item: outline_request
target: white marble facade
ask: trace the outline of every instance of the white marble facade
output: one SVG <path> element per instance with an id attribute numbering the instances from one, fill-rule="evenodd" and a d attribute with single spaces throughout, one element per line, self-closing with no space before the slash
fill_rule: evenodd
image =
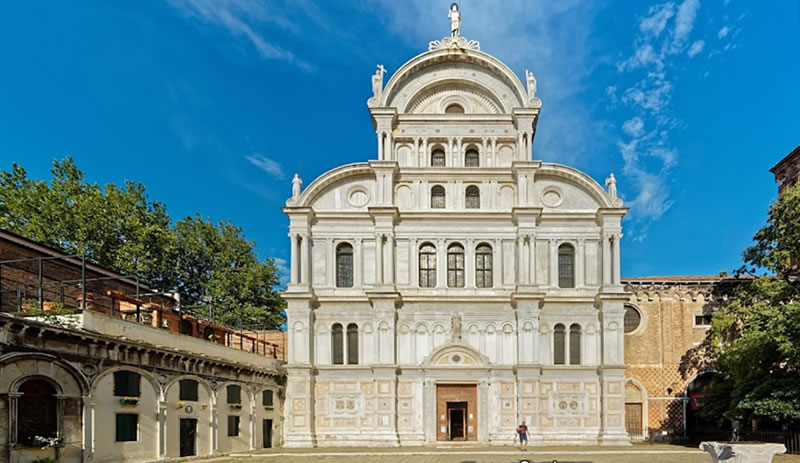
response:
<path id="1" fill-rule="evenodd" d="M 526 71 L 527 88 L 505 64 L 480 50 L 478 43 L 456 36 L 431 43 L 430 50 L 415 57 L 399 68 L 384 86 L 382 65 L 373 77 L 373 96 L 367 101 L 377 135 L 375 160 L 342 166 L 325 173 L 302 189 L 298 178 L 284 210 L 289 217 L 292 248 L 291 281 L 286 292 L 289 338 L 284 436 L 286 446 L 373 445 L 417 445 L 458 438 L 455 421 L 436 412 L 440 385 L 474 386 L 477 399 L 462 422 L 465 440 L 499 444 L 512 443 L 516 424 L 526 419 L 533 443 L 627 444 L 624 423 L 623 304 L 627 299 L 620 283 L 619 246 L 623 209 L 612 177 L 607 191 L 586 174 L 566 166 L 533 160 L 533 141 L 542 102 L 535 95 L 535 77 Z"/>

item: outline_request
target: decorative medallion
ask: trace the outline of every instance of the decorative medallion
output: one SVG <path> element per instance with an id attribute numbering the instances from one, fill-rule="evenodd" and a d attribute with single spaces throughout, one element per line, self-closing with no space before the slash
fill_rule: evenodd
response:
<path id="1" fill-rule="evenodd" d="M 461 356 L 457 354 L 454 354 L 451 358 L 452 362 L 455 363 L 459 363 L 461 360 Z"/>
<path id="2" fill-rule="evenodd" d="M 186 405 L 184 408 L 185 413 L 187 414 L 191 414 L 195 411 L 194 410 L 192 406 L 192 405 Z"/>
<path id="3" fill-rule="evenodd" d="M 88 376 L 94 376 L 97 372 L 98 370 L 96 366 L 92 364 L 84 364 L 81 369 L 84 374 Z"/>
<path id="4" fill-rule="evenodd" d="M 542 204 L 546 206 L 546 207 L 555 208 L 559 207 L 563 202 L 564 198 L 562 193 L 560 189 L 554 186 L 551 186 L 546 188 L 541 192 L 540 197 Z"/>
<path id="5" fill-rule="evenodd" d="M 162 373 L 163 374 L 158 374 L 156 377 L 157 381 L 162 384 L 166 384 L 169 380 L 169 377 L 166 375 Z"/>
<path id="6" fill-rule="evenodd" d="M 350 188 L 347 198 L 348 202 L 351 206 L 359 208 L 364 206 L 368 203 L 370 198 L 368 192 L 362 187 L 356 187 Z"/>

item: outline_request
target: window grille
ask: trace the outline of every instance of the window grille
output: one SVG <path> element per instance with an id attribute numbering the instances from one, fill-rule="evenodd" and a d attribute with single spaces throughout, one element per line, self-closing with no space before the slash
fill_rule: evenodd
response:
<path id="1" fill-rule="evenodd" d="M 344 365 L 344 354 L 343 350 L 344 348 L 343 343 L 344 339 L 343 328 L 341 324 L 337 323 L 332 326 L 332 334 L 331 338 L 332 342 L 332 363 L 335 365 Z"/>
<path id="2" fill-rule="evenodd" d="M 476 249 L 476 286 L 479 288 L 491 288 L 493 285 L 493 256 L 492 247 L 487 244 L 480 244 Z"/>
<path id="3" fill-rule="evenodd" d="M 554 336 L 554 365 L 565 365 L 565 327 L 561 324 L 557 324 L 554 328 L 553 334 Z"/>
<path id="4" fill-rule="evenodd" d="M 472 185 L 466 188 L 465 203 L 466 208 L 475 209 L 480 209 L 480 189 L 476 186 Z"/>
<path id="5" fill-rule="evenodd" d="M 348 288 L 353 286 L 353 247 L 348 243 L 341 243 L 336 249 L 336 272 L 337 287 Z"/>
<path id="6" fill-rule="evenodd" d="M 570 347 L 570 365 L 581 365 L 581 328 L 579 324 L 572 324 L 570 328 L 570 335 L 569 339 Z"/>
<path id="7" fill-rule="evenodd" d="M 431 159 L 431 167 L 445 167 L 446 163 L 446 158 L 445 154 L 443 150 L 437 149 L 432 152 Z"/>
<path id="8" fill-rule="evenodd" d="M 558 284 L 560 288 L 575 288 L 575 255 L 574 248 L 568 244 L 562 244 L 558 249 Z"/>
<path id="9" fill-rule="evenodd" d="M 431 208 L 437 209 L 446 207 L 446 198 L 444 186 L 437 185 L 431 188 Z"/>
<path id="10" fill-rule="evenodd" d="M 464 248 L 458 244 L 453 244 L 449 246 L 447 254 L 448 264 L 448 287 L 465 287 L 464 276 Z"/>
<path id="11" fill-rule="evenodd" d="M 465 157 L 465 167 L 479 167 L 480 161 L 479 155 L 478 151 L 474 150 L 467 150 Z"/>
<path id="12" fill-rule="evenodd" d="M 434 246 L 428 243 L 421 245 L 419 253 L 419 286 L 428 288 L 436 286 L 436 250 Z"/>

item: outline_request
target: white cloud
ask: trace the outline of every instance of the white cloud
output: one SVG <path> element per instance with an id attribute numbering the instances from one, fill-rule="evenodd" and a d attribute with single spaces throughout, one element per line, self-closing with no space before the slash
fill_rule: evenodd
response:
<path id="1" fill-rule="evenodd" d="M 170 4 L 186 17 L 225 28 L 232 36 L 246 38 L 256 49 L 263 58 L 287 61 L 305 70 L 311 70 L 312 66 L 287 49 L 269 42 L 256 30 L 256 25 L 266 23 L 274 24 L 281 28 L 296 31 L 297 27 L 283 15 L 274 13 L 268 9 L 269 3 L 256 0 L 168 0 Z"/>
<path id="2" fill-rule="evenodd" d="M 660 35 L 666 27 L 667 23 L 675 14 L 675 3 L 669 2 L 664 4 L 650 7 L 648 12 L 648 16 L 642 19 L 639 24 L 639 28 L 641 32 L 655 36 Z"/>
<path id="3" fill-rule="evenodd" d="M 272 259 L 277 269 L 279 275 L 281 279 L 282 283 L 287 283 L 290 276 L 290 269 L 287 260 L 283 258 L 277 257 L 273 257 Z"/>
<path id="4" fill-rule="evenodd" d="M 687 53 L 689 57 L 693 57 L 702 52 L 704 48 L 705 42 L 704 40 L 698 40 L 693 43 L 692 44 L 687 52 Z"/>
<path id="5" fill-rule="evenodd" d="M 718 31 L 717 35 L 718 39 L 721 39 L 725 37 L 729 34 L 730 30 L 728 26 L 724 26 Z"/>
<path id="6" fill-rule="evenodd" d="M 674 36 L 674 41 L 673 45 L 680 46 L 685 42 L 693 28 L 699 6 L 700 6 L 699 0 L 684 0 L 684 2 L 679 6 L 675 21 Z"/>
<path id="7" fill-rule="evenodd" d="M 284 179 L 286 178 L 281 165 L 277 162 L 262 155 L 256 153 L 256 154 L 244 156 L 246 160 L 263 171 L 279 179 Z"/>
<path id="8" fill-rule="evenodd" d="M 567 0 L 549 3 L 546 7 L 537 7 L 526 0 L 504 0 L 502 4 L 491 2 L 462 2 L 462 35 L 469 39 L 479 40 L 483 51 L 493 55 L 510 66 L 520 77 L 526 67 L 535 73 L 538 83 L 538 93 L 543 103 L 542 117 L 538 125 L 534 149 L 535 158 L 570 163 L 585 159 L 596 144 L 592 142 L 605 127 L 604 123 L 592 117 L 580 94 L 590 84 L 589 80 L 595 65 L 591 33 L 597 9 L 595 5 L 577 0 Z M 449 23 L 446 12 L 452 0 L 413 0 L 400 2 L 393 0 L 379 0 L 369 4 L 385 22 L 387 31 L 421 52 L 426 50 L 428 42 L 449 35 Z"/>
<path id="9" fill-rule="evenodd" d="M 643 133 L 644 126 L 644 122 L 640 117 L 635 117 L 624 122 L 622 127 L 624 132 L 633 137 L 640 137 Z"/>

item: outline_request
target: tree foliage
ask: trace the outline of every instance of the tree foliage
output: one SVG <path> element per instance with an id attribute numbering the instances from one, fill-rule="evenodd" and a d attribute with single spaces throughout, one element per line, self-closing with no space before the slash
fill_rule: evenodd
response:
<path id="1" fill-rule="evenodd" d="M 778 275 L 757 277 L 740 288 L 734 301 L 714 316 L 709 334 L 710 345 L 716 358 L 716 370 L 721 373 L 720 379 L 712 388 L 704 409 L 705 415 L 725 410 L 725 416 L 732 419 L 765 418 L 783 423 L 800 421 L 800 304 L 800 284 L 791 272 L 790 263 L 800 256 L 800 184 L 784 192 L 771 207 L 767 224 L 754 235 L 755 244 L 743 252 L 746 264 L 771 270 Z"/>
<path id="2" fill-rule="evenodd" d="M 29 178 L 24 168 L 14 163 L 10 171 L 0 170 L 0 227 L 71 254 L 86 256 L 90 261 L 128 275 L 139 275 L 155 289 L 165 291 L 178 290 L 182 295 L 184 304 L 202 314 L 213 315 L 217 320 L 247 329 L 265 329 L 279 327 L 283 321 L 283 303 L 275 289 L 280 282 L 276 267 L 270 258 L 260 262 L 255 254 L 254 243 L 246 240 L 241 229 L 227 222 L 214 223 L 199 216 L 187 217 L 173 224 L 164 204 L 149 200 L 143 184 L 127 181 L 124 186 L 91 184 L 68 156 L 62 161 L 53 160 L 51 183 Z"/>

